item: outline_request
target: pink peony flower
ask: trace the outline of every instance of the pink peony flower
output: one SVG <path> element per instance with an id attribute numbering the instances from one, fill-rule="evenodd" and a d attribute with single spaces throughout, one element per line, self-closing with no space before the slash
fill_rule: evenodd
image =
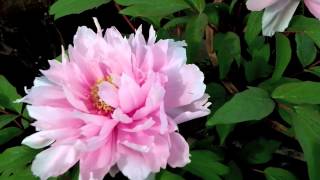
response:
<path id="1" fill-rule="evenodd" d="M 172 168 L 185 166 L 189 161 L 189 148 L 187 142 L 178 132 L 177 124 L 210 114 L 208 97 L 205 93 L 204 75 L 197 66 L 192 64 L 186 64 L 186 44 L 182 41 L 176 41 L 169 39 L 156 41 L 155 32 L 151 26 L 147 43 L 142 34 L 141 27 L 127 39 L 120 34 L 115 27 L 107 29 L 104 36 L 100 27 L 95 18 L 98 33 L 96 33 L 86 27 L 80 27 L 74 37 L 74 45 L 68 48 L 69 59 L 63 54 L 61 63 L 55 60 L 49 61 L 50 69 L 42 71 L 43 76 L 35 79 L 34 85 L 28 93 L 21 101 L 29 104 L 27 108 L 30 116 L 37 120 L 33 124 L 38 132 L 24 139 L 22 143 L 33 148 L 50 147 L 37 155 L 32 164 L 33 174 L 43 179 L 63 174 L 78 162 L 80 166 L 80 180 L 101 180 L 107 173 L 114 174 L 119 170 L 130 179 L 139 180 L 145 179 L 152 172 L 157 172 L 169 164 Z"/>
<path id="2" fill-rule="evenodd" d="M 296 10 L 300 2 L 300 0 L 248 0 L 247 3 L 247 7 L 249 10 L 256 11 L 260 11 L 264 9 L 265 9 L 263 16 L 262 25 L 262 30 L 264 35 L 266 36 L 270 36 L 274 35 L 275 32 L 283 32 L 288 26 L 292 17 L 293 17 L 294 13 Z M 319 19 L 320 19 L 320 0 L 304 0 L 305 5 L 306 5 L 312 14 Z"/>

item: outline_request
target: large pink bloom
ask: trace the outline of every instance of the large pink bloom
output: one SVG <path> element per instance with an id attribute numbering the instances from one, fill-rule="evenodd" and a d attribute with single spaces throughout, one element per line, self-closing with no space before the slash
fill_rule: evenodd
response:
<path id="1" fill-rule="evenodd" d="M 247 7 L 249 10 L 256 11 L 260 11 L 264 9 L 265 9 L 262 22 L 262 28 L 263 34 L 267 36 L 271 36 L 276 32 L 283 32 L 288 26 L 292 17 L 300 2 L 300 0 L 248 0 L 247 3 Z M 305 5 L 306 5 L 312 14 L 319 19 L 320 19 L 320 0 L 304 0 Z"/>
<path id="2" fill-rule="evenodd" d="M 101 27 L 96 23 L 98 30 L 97 34 L 86 27 L 80 27 L 74 37 L 74 47 L 70 46 L 68 52 L 69 58 L 63 56 L 61 64 L 55 60 L 49 61 L 50 69 L 42 71 L 43 76 L 35 79 L 34 85 L 25 97 L 21 101 L 29 103 L 27 107 L 30 116 L 37 120 L 33 124 L 38 132 L 24 139 L 22 143 L 36 149 L 51 146 L 37 155 L 32 165 L 32 170 L 34 174 L 42 179 L 63 174 L 79 161 L 80 167 L 80 179 L 85 180 L 101 180 L 108 172 L 114 174 L 119 170 L 130 179 L 139 180 L 145 179 L 152 172 L 157 172 L 168 164 L 172 167 L 181 167 L 189 163 L 189 147 L 185 140 L 177 131 L 177 124 L 209 114 L 208 105 L 208 97 L 205 93 L 204 75 L 197 66 L 192 64 L 186 65 L 185 42 L 177 42 L 170 39 L 156 41 L 155 32 L 151 26 L 147 43 L 140 28 L 127 39 L 114 28 L 107 29 L 103 37 Z"/>

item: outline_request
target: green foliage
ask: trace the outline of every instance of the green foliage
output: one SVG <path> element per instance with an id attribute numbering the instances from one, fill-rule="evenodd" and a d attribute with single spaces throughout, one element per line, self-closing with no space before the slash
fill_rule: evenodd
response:
<path id="1" fill-rule="evenodd" d="M 229 32 L 225 33 L 218 33 L 215 37 L 214 42 L 214 46 L 217 53 L 217 57 L 219 64 L 219 71 L 220 77 L 221 79 L 225 78 L 230 69 L 232 63 L 235 59 L 239 63 L 241 56 L 241 51 L 240 40 L 237 34 L 236 34 L 232 32 Z"/>
<path id="2" fill-rule="evenodd" d="M 55 19 L 58 19 L 64 16 L 72 14 L 78 14 L 84 11 L 94 8 L 98 7 L 103 4 L 110 2 L 111 0 L 67 0 L 57 0 L 50 8 L 49 13 L 54 16 Z"/>
<path id="3" fill-rule="evenodd" d="M 0 75 L 0 104 L 1 106 L 16 112 L 20 113 L 22 108 L 22 104 L 18 103 L 12 103 L 18 99 L 22 98 L 21 97 L 17 92 L 15 87 L 11 85 L 7 79 L 4 76 Z"/>
<path id="4" fill-rule="evenodd" d="M 160 24 L 160 20 L 165 17 L 171 14 L 184 9 L 190 8 L 190 6 L 186 1 L 182 0 L 115 0 L 115 2 L 119 4 L 125 6 L 129 6 L 119 12 L 122 14 L 127 15 L 135 17 L 142 17 L 150 20 L 155 26 L 159 26 Z"/>
<path id="5" fill-rule="evenodd" d="M 186 27 L 185 37 L 186 41 L 188 44 L 187 50 L 188 60 L 189 63 L 192 63 L 194 59 L 196 59 L 199 53 L 202 43 L 204 29 L 208 23 L 208 18 L 206 14 L 198 14 L 200 15 L 196 15 L 190 19 Z"/>
<path id="6" fill-rule="evenodd" d="M 276 60 L 275 69 L 273 73 L 272 78 L 273 80 L 277 80 L 281 78 L 291 59 L 291 48 L 290 43 L 288 38 L 282 34 L 278 33 L 277 35 L 276 33 Z"/>
<path id="7" fill-rule="evenodd" d="M 264 14 L 260 11 L 256 12 L 251 12 L 249 16 L 245 33 L 245 35 L 244 37 L 247 43 L 248 44 L 250 45 L 256 38 L 258 36 L 262 29 L 262 14 Z"/>
<path id="8" fill-rule="evenodd" d="M 315 45 L 312 40 L 307 35 L 303 34 L 297 33 L 295 37 L 296 42 L 297 46 L 297 55 L 301 64 L 305 67 L 311 64 L 315 59 L 317 54 L 317 50 Z"/>
<path id="9" fill-rule="evenodd" d="M 184 178 L 179 175 L 178 175 L 166 170 L 163 170 L 159 173 L 157 173 L 155 180 L 184 180 Z"/>
<path id="10" fill-rule="evenodd" d="M 38 152 L 37 150 L 34 150 L 24 146 L 17 146 L 15 147 L 9 148 L 4 151 L 4 152 L 0 154 L 0 179 L 5 179 L 16 180 L 23 179 L 30 180 L 37 179 L 32 174 L 29 168 L 30 168 L 30 164 Z"/>
<path id="11" fill-rule="evenodd" d="M 221 180 L 220 176 L 226 175 L 229 173 L 230 169 L 225 165 L 219 162 L 221 159 L 221 157 L 211 151 L 198 150 L 196 151 L 191 151 L 191 163 L 184 167 L 184 169 L 195 175 L 200 177 L 205 180 Z"/>
<path id="12" fill-rule="evenodd" d="M 302 148 L 304 153 L 305 159 L 307 161 L 310 180 L 315 180 L 319 179 L 320 175 L 320 171 L 317 169 L 320 165 L 320 153 L 319 155 L 320 149 L 320 116 L 319 107 L 314 105 L 303 105 L 299 106 L 295 106 L 293 114 L 291 112 L 292 118 L 293 126 L 295 134 Z"/>
<path id="13" fill-rule="evenodd" d="M 264 170 L 265 174 L 267 180 L 298 180 L 298 178 L 296 177 L 290 172 L 284 169 L 272 167 L 269 167 Z"/>
<path id="14" fill-rule="evenodd" d="M 248 143 L 243 149 L 240 154 L 241 154 L 241 158 L 243 158 L 247 163 L 254 164 L 261 164 L 266 163 L 272 159 L 272 154 L 276 151 L 274 150 L 278 149 L 281 143 L 279 141 L 271 140 L 263 138 L 259 138 Z"/>
<path id="15" fill-rule="evenodd" d="M 207 122 L 207 126 L 212 126 L 218 124 L 227 124 L 236 123 L 253 120 L 260 120 L 270 114 L 273 110 L 275 105 L 273 101 L 269 96 L 267 92 L 260 88 L 250 87 L 249 89 L 239 93 L 234 96 L 231 100 L 227 102 L 219 109 L 215 113 Z"/>
<path id="16" fill-rule="evenodd" d="M 320 104 L 320 94 L 319 96 L 320 88 L 320 82 L 302 81 L 304 82 L 299 82 L 287 83 L 280 86 L 275 89 L 272 94 L 272 97 L 276 99 L 283 100 L 287 102 L 298 104 Z"/>

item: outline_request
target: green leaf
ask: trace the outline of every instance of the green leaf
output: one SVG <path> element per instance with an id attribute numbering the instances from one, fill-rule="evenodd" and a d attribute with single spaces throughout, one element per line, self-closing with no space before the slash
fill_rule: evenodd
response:
<path id="1" fill-rule="evenodd" d="M 205 0 L 184 0 L 186 1 L 193 7 L 195 8 L 193 9 L 196 9 L 198 13 L 202 13 L 205 8 L 206 2 L 205 4 Z"/>
<path id="2" fill-rule="evenodd" d="M 98 7 L 103 4 L 105 4 L 111 1 L 112 0 L 58 0 L 52 5 L 50 7 L 49 11 L 50 15 L 54 15 L 55 20 L 67 15 L 74 14 L 78 14 L 84 11 L 94 8 Z"/>
<path id="3" fill-rule="evenodd" d="M 179 175 L 178 175 L 166 170 L 162 170 L 161 172 L 156 174 L 156 180 L 184 180 L 184 178 Z"/>
<path id="4" fill-rule="evenodd" d="M 320 77 L 320 66 L 316 66 L 311 68 L 310 68 L 307 70 L 305 71 L 311 73 L 319 77 Z"/>
<path id="5" fill-rule="evenodd" d="M 232 14 L 233 11 L 235 6 L 238 1 L 239 0 L 232 0 L 229 7 L 229 14 Z"/>
<path id="6" fill-rule="evenodd" d="M 244 36 L 246 41 L 248 45 L 250 45 L 260 33 L 262 29 L 262 19 L 263 11 L 254 11 L 256 12 L 251 12 L 249 16 L 246 29 L 245 34 Z"/>
<path id="7" fill-rule="evenodd" d="M 207 126 L 211 126 L 219 124 L 229 124 L 236 123 L 253 120 L 260 120 L 270 114 L 273 110 L 275 105 L 274 103 L 265 90 L 259 88 L 251 87 L 250 88 L 242 92 L 236 94 L 231 100 L 227 102 L 219 109 L 216 112 L 207 122 Z"/>
<path id="8" fill-rule="evenodd" d="M 178 25 L 187 24 L 188 22 L 191 18 L 190 16 L 185 16 L 181 17 L 177 17 L 172 19 L 162 27 L 165 29 L 169 29 L 177 26 Z"/>
<path id="9" fill-rule="evenodd" d="M 301 33 L 297 33 L 295 36 L 295 40 L 297 45 L 297 55 L 299 59 L 304 68 L 305 67 L 309 65 L 314 61 L 316 57 L 317 51 L 316 47 L 312 40 L 306 35 Z"/>
<path id="10" fill-rule="evenodd" d="M 14 120 L 18 117 L 18 115 L 6 114 L 4 115 L 0 115 L 0 129 L 2 128 Z"/>
<path id="11" fill-rule="evenodd" d="M 213 26 L 218 26 L 219 24 L 219 11 L 216 6 L 215 4 L 207 4 L 205 8 L 204 12 L 208 17 L 208 21 L 209 23 L 215 25 Z"/>
<path id="12" fill-rule="evenodd" d="M 184 167 L 184 169 L 195 175 L 200 177 L 204 179 L 205 180 L 221 180 L 220 176 L 225 175 L 229 173 L 229 168 L 223 164 L 217 161 L 220 159 L 217 157 L 220 157 L 211 151 L 198 150 L 196 151 L 191 151 L 191 163 Z"/>
<path id="13" fill-rule="evenodd" d="M 267 63 L 267 62 L 262 59 L 261 59 L 258 57 L 254 57 L 252 61 L 244 61 L 245 75 L 248 82 L 251 82 L 255 80 L 260 78 L 264 78 L 269 76 L 273 69 L 273 67 Z"/>
<path id="14" fill-rule="evenodd" d="M 6 108 L 16 112 L 20 113 L 22 108 L 22 104 L 20 103 L 14 103 L 14 101 L 21 98 L 21 97 L 17 92 L 15 87 L 11 85 L 7 79 L 4 76 L 0 75 L 0 105 Z"/>
<path id="15" fill-rule="evenodd" d="M 246 145 L 245 146 L 241 152 L 241 157 L 247 162 L 251 164 L 261 164 L 266 163 L 272 159 L 272 156 L 274 152 L 278 149 L 281 143 L 279 141 L 264 139 L 266 138 L 260 138 L 251 142 Z"/>
<path id="16" fill-rule="evenodd" d="M 319 108 L 316 106 L 295 106 L 295 113 L 293 113 L 293 125 L 296 137 L 298 140 L 303 150 L 305 159 L 307 161 L 308 169 L 309 176 L 310 180 L 320 180 L 320 172 L 318 168 L 320 167 L 320 153 L 319 155 L 320 149 L 320 117 Z"/>
<path id="17" fill-rule="evenodd" d="M 203 42 L 203 37 L 205 28 L 208 23 L 208 19 L 206 14 L 199 14 L 199 15 L 192 17 L 188 23 L 186 27 L 185 34 L 185 38 L 188 45 L 187 47 L 188 63 L 191 63 L 196 61 L 194 60 L 198 58 L 200 48 Z"/>
<path id="18" fill-rule="evenodd" d="M 217 125 L 216 128 L 218 134 L 220 139 L 220 145 L 224 144 L 226 139 L 231 132 L 232 132 L 235 127 L 235 124 L 219 124 L 221 125 Z"/>
<path id="19" fill-rule="evenodd" d="M 217 57 L 219 65 L 219 73 L 220 79 L 222 79 L 226 76 L 230 69 L 231 65 L 234 60 L 239 60 L 241 57 L 241 51 L 240 40 L 237 34 L 236 34 L 232 32 L 228 32 L 226 33 L 219 33 L 215 36 L 214 40 L 214 44 L 215 50 L 217 53 Z"/>
<path id="20" fill-rule="evenodd" d="M 30 148 L 23 146 L 18 146 L 10 148 L 9 148 L 4 151 L 4 152 L 0 154 L 0 179 L 12 179 L 16 179 L 18 180 L 20 176 L 22 180 L 23 178 L 21 177 L 29 177 L 25 179 L 27 180 L 36 179 L 38 178 L 30 178 L 32 177 L 31 170 L 29 166 L 32 161 L 37 153 L 39 152 L 38 150 L 34 150 Z"/>
<path id="21" fill-rule="evenodd" d="M 319 95 L 320 89 L 320 83 L 318 82 L 305 81 L 303 82 L 297 82 L 284 84 L 280 86 L 273 91 L 272 96 L 273 98 L 283 100 L 287 102 L 298 104 L 320 104 L 320 93 Z"/>
<path id="22" fill-rule="evenodd" d="M 210 96 L 210 102 L 214 102 L 210 107 L 212 113 L 213 113 L 224 104 L 227 99 L 227 97 L 226 99 L 227 94 L 224 87 L 222 85 L 215 83 L 208 83 L 206 87 L 206 91 Z"/>
<path id="23" fill-rule="evenodd" d="M 299 15 L 298 16 L 294 16 L 291 21 L 289 26 L 288 31 L 302 33 L 304 33 L 312 39 L 316 45 L 320 48 L 320 31 L 317 30 L 320 29 L 320 21 L 314 18 L 310 18 Z"/>
<path id="24" fill-rule="evenodd" d="M 0 145 L 2 145 L 8 142 L 12 139 L 20 135 L 23 131 L 21 129 L 14 127 L 9 127 L 7 128 L 1 129 L 0 132 Z"/>
<path id="25" fill-rule="evenodd" d="M 291 59 L 291 48 L 289 39 L 284 35 L 280 33 L 277 33 L 276 36 L 276 63 L 274 72 L 272 76 L 273 81 L 274 80 L 277 80 L 281 78 L 283 74 Z"/>
<path id="26" fill-rule="evenodd" d="M 264 172 L 267 180 L 298 180 L 297 177 L 296 177 L 290 172 L 286 170 L 281 168 L 269 167 L 265 169 Z"/>
<path id="27" fill-rule="evenodd" d="M 243 176 L 241 170 L 234 161 L 232 161 L 228 164 L 230 168 L 230 173 L 225 176 L 225 180 L 243 180 Z"/>
<path id="28" fill-rule="evenodd" d="M 259 87 L 262 88 L 270 93 L 271 93 L 275 90 L 274 89 L 281 85 L 288 83 L 295 82 L 299 82 L 300 80 L 292 78 L 283 77 L 279 79 L 280 80 L 275 81 L 271 79 L 269 79 L 259 84 Z"/>
<path id="29" fill-rule="evenodd" d="M 117 3 L 124 6 L 129 6 L 119 12 L 122 14 L 127 15 L 135 17 L 143 17 L 149 19 L 151 19 L 153 23 L 156 25 L 160 25 L 160 20 L 166 16 L 171 15 L 176 12 L 179 11 L 190 8 L 189 4 L 183 0 L 115 0 L 116 2 Z M 157 20 L 153 20 L 152 19 L 156 19 Z"/>

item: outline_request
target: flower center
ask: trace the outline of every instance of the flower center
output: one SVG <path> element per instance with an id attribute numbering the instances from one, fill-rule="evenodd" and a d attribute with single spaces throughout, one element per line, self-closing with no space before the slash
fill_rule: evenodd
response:
<path id="1" fill-rule="evenodd" d="M 104 78 L 97 81 L 91 89 L 91 98 L 93 102 L 94 107 L 99 111 L 97 112 L 104 113 L 109 113 L 113 112 L 114 108 L 109 105 L 102 100 L 99 96 L 99 85 L 103 83 L 105 81 L 112 83 L 112 80 L 110 76 L 108 76 Z"/>

